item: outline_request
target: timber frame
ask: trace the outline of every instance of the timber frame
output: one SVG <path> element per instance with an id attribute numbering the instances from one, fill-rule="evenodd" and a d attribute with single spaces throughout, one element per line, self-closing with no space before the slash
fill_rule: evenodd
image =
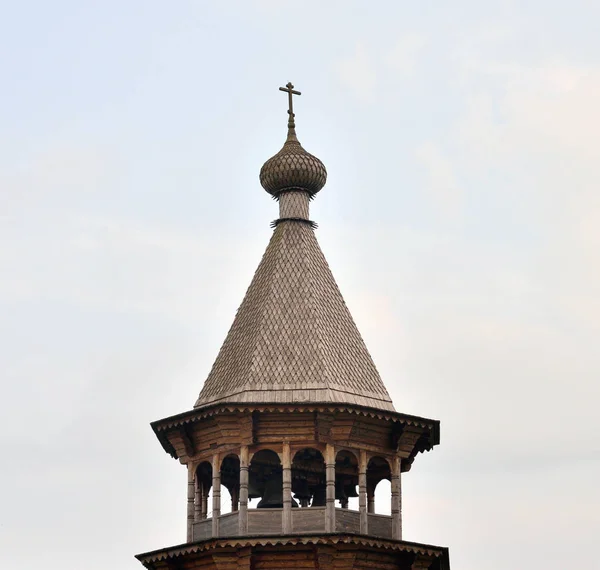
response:
<path id="1" fill-rule="evenodd" d="M 391 458 L 401 456 L 401 472 L 409 471 L 417 453 L 429 451 L 440 442 L 440 421 L 431 419 L 359 406 L 313 405 L 275 406 L 271 404 L 233 405 L 221 404 L 190 411 L 153 422 L 151 426 L 165 451 L 185 465 L 192 461 L 211 460 L 217 449 L 221 454 L 238 449 L 240 445 L 255 446 L 255 451 L 288 441 L 293 448 L 300 449 L 309 445 L 324 449 L 328 442 L 340 448 L 362 449 Z"/>
<path id="2" fill-rule="evenodd" d="M 196 409 L 152 423 L 152 427 L 166 452 L 188 467 L 187 542 L 252 534 L 273 535 L 348 532 L 366 536 L 402 540 L 402 521 L 401 474 L 410 470 L 417 454 L 431 449 L 439 443 L 439 421 L 361 406 L 320 404 L 275 405 L 269 404 L 221 404 Z M 268 510 L 257 512 L 248 508 L 253 457 L 263 457 L 270 452 L 274 468 L 283 476 L 281 503 Z M 321 498 L 313 500 L 310 510 L 293 508 L 293 474 L 297 468 L 294 457 L 307 451 L 321 458 Z M 374 488 L 383 478 L 391 482 L 391 516 L 375 515 Z M 344 483 L 352 494 L 358 485 L 359 511 L 348 511 L 348 501 L 337 496 Z M 232 513 L 223 515 L 221 507 L 221 485 L 228 488 L 232 496 Z M 212 514 L 209 518 L 208 494 L 212 487 Z M 340 500 L 342 508 L 336 508 L 335 500 Z"/>

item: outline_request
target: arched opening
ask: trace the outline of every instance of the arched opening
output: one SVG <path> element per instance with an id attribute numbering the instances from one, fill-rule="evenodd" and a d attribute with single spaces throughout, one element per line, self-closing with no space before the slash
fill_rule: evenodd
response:
<path id="1" fill-rule="evenodd" d="M 374 498 L 374 513 L 391 516 L 391 482 L 385 479 L 379 482 L 375 489 Z"/>
<path id="2" fill-rule="evenodd" d="M 358 459 L 352 452 L 344 450 L 339 452 L 336 457 L 335 468 L 335 497 L 343 509 L 359 510 L 359 496 L 357 490 L 357 486 L 359 483 L 359 472 Z"/>
<path id="3" fill-rule="evenodd" d="M 212 484 L 212 463 L 204 461 L 198 466 L 195 473 L 195 484 L 194 519 L 196 522 L 207 519 L 209 513 L 209 497 Z"/>
<path id="4" fill-rule="evenodd" d="M 390 466 L 387 460 L 381 457 L 374 457 L 369 461 L 367 469 L 367 498 L 368 512 L 372 514 L 390 514 L 391 510 L 391 471 Z M 385 480 L 387 483 L 378 484 Z"/>
<path id="5" fill-rule="evenodd" d="M 292 471 L 292 490 L 293 496 L 292 503 L 292 507 L 322 507 L 326 506 L 326 487 L 325 462 L 322 454 L 318 450 L 311 448 L 307 448 L 297 452 L 294 456 L 291 467 Z"/>
<path id="6" fill-rule="evenodd" d="M 222 507 L 221 508 L 221 514 L 225 514 L 238 511 L 239 505 L 240 471 L 240 461 L 238 456 L 232 454 L 225 457 L 221 465 L 221 483 L 222 487 L 221 492 Z M 231 500 L 227 502 L 228 494 Z"/>
<path id="7" fill-rule="evenodd" d="M 283 508 L 283 473 L 280 459 L 278 454 L 271 450 L 261 450 L 255 454 L 252 458 L 249 469 L 249 481 L 248 488 L 249 508 Z M 256 498 L 261 500 L 257 503 L 253 502 Z"/>

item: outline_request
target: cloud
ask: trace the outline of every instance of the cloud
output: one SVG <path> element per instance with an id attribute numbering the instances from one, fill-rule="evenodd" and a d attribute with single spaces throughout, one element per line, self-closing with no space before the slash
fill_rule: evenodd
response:
<path id="1" fill-rule="evenodd" d="M 357 98 L 363 101 L 367 101 L 371 99 L 374 93 L 377 82 L 377 78 L 374 64 L 370 56 L 364 43 L 360 42 L 356 44 L 354 54 L 347 58 L 338 62 L 335 67 L 339 80 L 354 93 Z"/>
<path id="2" fill-rule="evenodd" d="M 401 37 L 396 43 L 387 56 L 386 61 L 389 67 L 402 76 L 409 76 L 414 72 L 418 59 L 423 49 L 427 45 L 427 41 L 423 35 L 412 32 Z"/>
<path id="3" fill-rule="evenodd" d="M 443 213 L 447 215 L 455 215 L 460 212 L 463 198 L 463 193 L 456 178 L 456 174 L 454 165 L 452 161 L 443 151 L 440 146 L 430 141 L 427 141 L 418 146 L 415 151 L 415 157 L 422 164 L 426 171 L 427 179 L 425 188 L 429 193 L 435 205 L 440 207 Z"/>
<path id="4" fill-rule="evenodd" d="M 548 63 L 537 67 L 511 65 L 486 67 L 480 70 L 494 78 L 496 91 L 481 94 L 470 102 L 465 116 L 459 120 L 456 135 L 461 147 L 460 154 L 470 159 L 455 162 L 454 169 L 466 172 L 475 180 L 483 178 L 496 188 L 499 180 L 504 182 L 503 192 L 521 203 L 531 220 L 531 224 L 541 229 L 545 247 L 541 253 L 540 278 L 546 278 L 548 286 L 558 294 L 558 300 L 570 297 L 569 304 L 576 305 L 583 299 L 587 307 L 599 320 L 598 295 L 600 288 L 600 272 L 597 262 L 597 252 L 600 241 L 600 173 L 597 167 L 600 157 L 600 147 L 597 143 L 597 134 L 600 130 L 600 111 L 597 102 L 600 97 L 600 68 L 575 66 L 562 63 Z M 487 192 L 483 183 L 478 192 Z"/>

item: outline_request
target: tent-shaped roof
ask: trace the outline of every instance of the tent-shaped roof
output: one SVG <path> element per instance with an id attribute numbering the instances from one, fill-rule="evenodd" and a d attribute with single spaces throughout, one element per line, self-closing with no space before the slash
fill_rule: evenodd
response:
<path id="1" fill-rule="evenodd" d="M 309 200 L 326 184 L 327 174 L 324 164 L 304 149 L 297 139 L 292 101 L 293 85 L 289 83 L 280 90 L 288 92 L 289 100 L 287 140 L 280 151 L 263 165 L 260 176 L 262 186 L 280 202 L 280 218 L 261 262 L 196 403 L 197 408 L 219 403 L 322 403 L 359 405 L 393 411 L 394 407 L 338 288 L 317 242 L 312 224 L 308 219 Z"/>
<path id="2" fill-rule="evenodd" d="M 199 407 L 217 403 L 320 403 L 355 404 L 394 411 L 392 402 L 343 299 L 316 239 L 313 228 L 309 224 L 290 220 L 278 224 L 229 332 L 195 405 Z"/>

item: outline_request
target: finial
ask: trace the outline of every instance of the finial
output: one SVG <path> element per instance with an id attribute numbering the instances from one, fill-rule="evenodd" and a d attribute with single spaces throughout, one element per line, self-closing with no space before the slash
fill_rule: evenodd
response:
<path id="1" fill-rule="evenodd" d="M 293 106 L 293 95 L 302 95 L 299 91 L 294 90 L 294 85 L 289 81 L 285 87 L 280 87 L 279 90 L 288 93 L 289 106 L 288 113 L 288 130 L 287 137 L 282 149 L 275 155 L 265 162 L 260 172 L 260 181 L 262 186 L 274 197 L 278 199 L 281 193 L 293 191 L 307 192 L 311 198 L 325 185 L 327 174 L 325 167 L 319 159 L 306 151 L 301 145 L 296 136 Z"/>
<path id="2" fill-rule="evenodd" d="M 295 115 L 293 111 L 293 95 L 301 95 L 301 92 L 294 90 L 294 85 L 290 82 L 288 82 L 285 87 L 280 87 L 279 90 L 288 93 L 289 104 L 288 115 L 289 115 L 288 122 L 288 129 L 295 129 L 295 123 L 294 119 Z"/>

